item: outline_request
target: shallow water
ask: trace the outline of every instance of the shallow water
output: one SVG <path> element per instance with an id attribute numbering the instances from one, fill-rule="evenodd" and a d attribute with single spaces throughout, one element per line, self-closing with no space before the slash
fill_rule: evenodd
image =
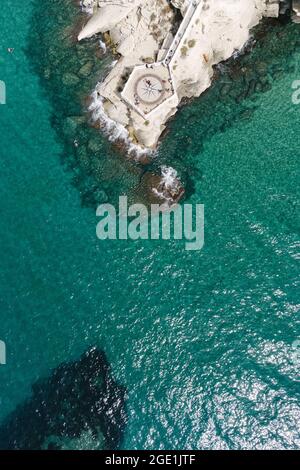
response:
<path id="1" fill-rule="evenodd" d="M 299 78 L 300 27 L 296 25 L 276 26 L 276 32 L 262 36 L 252 55 L 241 59 L 245 72 L 237 64 L 224 72 L 205 96 L 182 109 L 170 125 L 153 168 L 169 163 L 178 170 L 187 188 L 187 202 L 205 203 L 205 248 L 200 252 L 186 252 L 183 241 L 98 241 L 95 235 L 96 217 L 92 207 L 100 198 L 114 202 L 119 194 L 129 193 L 131 198 L 140 198 L 139 183 L 144 168 L 125 160 L 100 132 L 81 124 L 80 141 L 88 150 L 80 158 L 72 146 L 73 134 L 63 124 L 68 116 L 81 115 L 81 101 L 93 86 L 94 77 L 71 87 L 61 85 L 61 70 L 80 65 L 71 40 L 72 30 L 57 37 L 69 17 L 75 19 L 76 10 L 68 2 L 53 0 L 47 20 L 35 0 L 26 3 L 2 0 L 0 39 L 0 78 L 7 84 L 7 104 L 0 107 L 1 136 L 1 288 L 0 292 L 1 312 L 0 337 L 7 345 L 7 366 L 0 366 L 0 416 L 2 420 L 30 395 L 32 384 L 63 362 L 74 360 L 95 344 L 105 352 L 115 379 L 127 389 L 127 422 L 121 447 L 126 448 L 300 448 L 299 364 L 292 361 L 292 343 L 299 338 L 298 258 L 299 248 L 299 156 L 298 123 L 300 107 L 292 104 L 292 81 Z M 97 448 L 100 442 L 85 431 L 80 439 L 66 446 Z M 101 59 L 94 72 L 100 78 L 110 60 Z M 263 88 L 254 86 L 260 73 Z M 7 47 L 15 47 L 14 54 L 7 53 Z M 44 77 L 47 61 L 51 66 Z M 224 92 L 224 86 L 229 84 L 229 92 Z M 63 3 L 69 7 L 62 13 Z"/>

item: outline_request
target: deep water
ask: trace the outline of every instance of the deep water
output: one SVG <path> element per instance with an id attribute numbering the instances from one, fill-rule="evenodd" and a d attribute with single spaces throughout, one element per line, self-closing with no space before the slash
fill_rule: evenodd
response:
<path id="1" fill-rule="evenodd" d="M 113 445 L 125 448 L 209 448 L 300 448 L 299 420 L 300 416 L 299 365 L 293 355 L 293 344 L 299 337 L 299 146 L 298 125 L 300 107 L 292 103 L 292 82 L 300 79 L 300 26 L 287 23 L 267 22 L 256 30 L 252 52 L 219 67 L 213 86 L 205 95 L 182 108 L 169 125 L 154 162 L 147 166 L 131 161 L 97 129 L 88 126 L 89 116 L 85 113 L 87 96 L 110 65 L 111 55 L 101 58 L 96 40 L 77 45 L 74 39 L 74 24 L 81 19 L 74 2 L 66 0 L 21 1 L 3 0 L 0 15 L 0 80 L 6 81 L 7 105 L 0 106 L 1 208 L 0 337 L 7 345 L 7 365 L 0 367 L 0 418 L 3 430 L 12 417 L 20 419 L 26 403 L 35 403 L 34 384 L 43 383 L 62 367 L 71 368 L 94 344 L 106 355 L 112 380 L 126 392 L 126 417 L 120 424 L 120 435 Z M 145 171 L 158 171 L 163 163 L 177 169 L 186 187 L 186 202 L 205 204 L 205 248 L 199 252 L 184 251 L 184 241 L 98 241 L 95 234 L 96 220 L 94 209 L 97 202 L 115 202 L 120 194 L 128 194 L 131 200 L 143 200 L 143 175 Z M 79 415 L 75 435 L 43 440 L 43 445 L 84 448 L 97 448 L 111 445 L 103 440 L 105 429 L 95 432 L 94 424 L 81 432 Z M 80 413 L 76 400 L 70 412 L 71 421 Z M 28 430 L 23 442 L 34 441 Z"/>

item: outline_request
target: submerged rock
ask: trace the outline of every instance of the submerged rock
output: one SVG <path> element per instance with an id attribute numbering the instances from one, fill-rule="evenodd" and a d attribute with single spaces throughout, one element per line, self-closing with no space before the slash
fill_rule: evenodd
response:
<path id="1" fill-rule="evenodd" d="M 79 71 L 79 75 L 83 77 L 88 77 L 91 73 L 94 65 L 92 61 L 88 61 L 81 67 Z"/>
<path id="2" fill-rule="evenodd" d="M 0 427 L 0 449 L 31 450 L 62 448 L 65 441 L 70 449 L 72 439 L 78 442 L 88 437 L 94 441 L 95 447 L 99 447 L 99 442 L 106 449 L 117 449 L 121 442 L 126 422 L 125 401 L 125 388 L 117 383 L 113 378 L 105 354 L 97 348 L 93 348 L 85 353 L 78 361 L 62 364 L 54 370 L 50 377 L 38 381 L 32 387 L 32 396 L 15 410 Z"/>
<path id="3" fill-rule="evenodd" d="M 147 195 L 147 200 L 152 204 L 165 204 L 167 208 L 179 202 L 179 201 L 184 195 L 185 191 L 178 175 L 176 171 L 171 167 L 162 166 L 161 171 L 161 175 L 155 174 L 147 171 L 143 177 L 143 186 L 145 187 Z"/>
<path id="4" fill-rule="evenodd" d="M 67 86 L 73 86 L 78 84 L 80 80 L 80 78 L 76 75 L 72 73 L 65 73 L 62 78 L 63 84 Z"/>

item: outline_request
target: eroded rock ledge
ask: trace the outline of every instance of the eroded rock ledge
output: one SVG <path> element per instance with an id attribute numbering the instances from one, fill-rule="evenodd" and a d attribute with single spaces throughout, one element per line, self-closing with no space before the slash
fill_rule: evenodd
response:
<path id="1" fill-rule="evenodd" d="M 250 31 L 264 17 L 275 17 L 279 15 L 280 0 L 105 0 L 83 0 L 82 4 L 92 15 L 77 39 L 82 40 L 99 33 L 104 33 L 120 57 L 105 80 L 97 86 L 96 95 L 98 104 L 109 119 L 127 132 L 133 142 L 147 148 L 155 148 L 169 118 L 176 113 L 179 104 L 183 98 L 199 97 L 210 85 L 213 75 L 213 66 L 229 58 L 236 52 L 241 50 L 250 37 Z"/>

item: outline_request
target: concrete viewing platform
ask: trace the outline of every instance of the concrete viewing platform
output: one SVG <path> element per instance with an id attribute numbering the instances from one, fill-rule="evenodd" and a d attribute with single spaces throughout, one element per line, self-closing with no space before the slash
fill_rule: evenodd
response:
<path id="1" fill-rule="evenodd" d="M 170 67 L 173 59 L 177 52 L 183 44 L 191 26 L 194 16 L 203 8 L 203 0 L 193 0 L 190 4 L 179 28 L 165 56 L 162 61 L 149 64 L 135 66 L 121 94 L 122 98 L 139 114 L 146 119 L 149 114 L 175 95 L 176 95 L 175 88 L 174 78 Z"/>
<path id="2" fill-rule="evenodd" d="M 172 79 L 170 72 L 169 67 L 161 63 L 155 63 L 150 65 L 146 64 L 147 65 L 136 66 L 130 76 L 121 95 L 124 100 L 143 117 L 146 118 L 150 113 L 164 102 L 169 99 L 174 95 L 174 91 Z"/>

